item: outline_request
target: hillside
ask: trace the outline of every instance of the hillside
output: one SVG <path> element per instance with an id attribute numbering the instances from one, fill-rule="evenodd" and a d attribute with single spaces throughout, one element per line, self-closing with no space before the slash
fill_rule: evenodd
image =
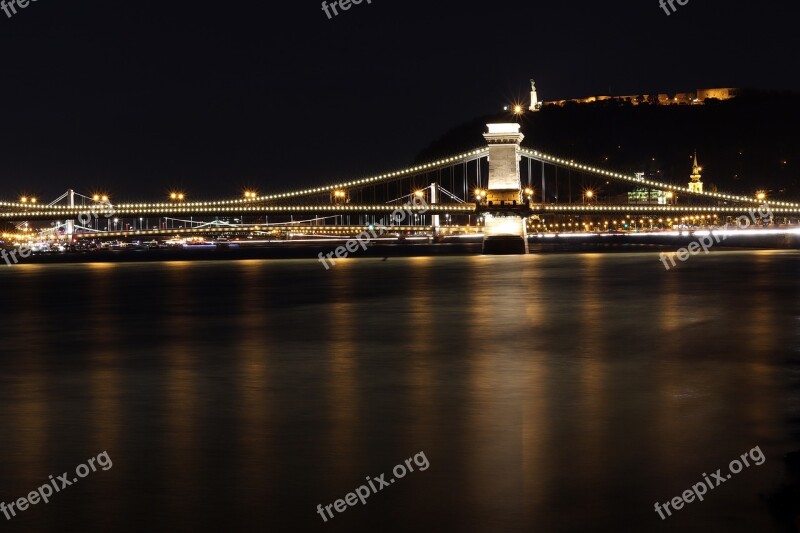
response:
<path id="1" fill-rule="evenodd" d="M 418 162 L 484 145 L 482 135 L 488 122 L 519 122 L 526 137 L 522 145 L 574 160 L 620 171 L 653 173 L 670 182 L 685 184 L 690 173 L 692 153 L 697 150 L 707 191 L 717 189 L 742 194 L 751 194 L 758 190 L 766 190 L 772 198 L 800 198 L 800 96 L 796 94 L 747 91 L 741 96 L 729 101 L 708 100 L 705 106 L 670 106 L 634 105 L 609 101 L 590 104 L 547 107 L 536 113 L 527 112 L 518 118 L 508 112 L 484 116 L 459 126 L 442 136 L 419 154 Z"/>

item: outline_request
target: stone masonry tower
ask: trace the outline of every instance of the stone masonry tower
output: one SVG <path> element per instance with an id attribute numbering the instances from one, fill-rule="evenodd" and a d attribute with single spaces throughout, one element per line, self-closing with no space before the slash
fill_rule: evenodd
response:
<path id="1" fill-rule="evenodd" d="M 524 138 L 519 124 L 487 124 L 489 131 L 483 135 L 489 145 L 489 177 L 487 191 L 487 200 L 490 204 L 513 203 L 521 203 L 521 185 L 519 164 L 520 158 L 520 144 Z"/>
<path id="2" fill-rule="evenodd" d="M 522 201 L 522 190 L 519 165 L 520 159 L 520 144 L 524 137 L 520 130 L 520 124 L 487 124 L 488 132 L 483 135 L 489 145 L 489 177 L 485 200 L 478 205 L 478 214 L 484 216 L 484 234 L 483 253 L 488 254 L 527 254 L 526 218 L 530 211 L 529 206 Z"/>

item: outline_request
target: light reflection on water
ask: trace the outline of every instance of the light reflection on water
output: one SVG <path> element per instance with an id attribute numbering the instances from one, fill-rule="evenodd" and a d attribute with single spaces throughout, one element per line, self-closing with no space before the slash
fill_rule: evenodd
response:
<path id="1" fill-rule="evenodd" d="M 797 394 L 791 373 L 798 348 L 798 260 L 795 254 L 778 252 L 718 252 L 665 272 L 652 254 L 573 254 L 514 257 L 423 258 L 345 261 L 328 271 L 303 261 L 25 266 L 0 271 L 0 284 L 6 296 L 0 362 L 0 499 L 8 503 L 105 449 L 114 461 L 113 469 L 95 474 L 4 525 L 10 531 L 184 531 L 307 531 L 322 527 L 330 531 L 711 531 L 777 531 L 758 495 L 777 489 L 782 480 L 781 455 L 795 448 Z M 662 523 L 652 509 L 655 501 L 665 501 L 758 444 L 768 459 Z M 421 450 L 428 455 L 430 470 L 413 473 L 324 525 L 316 511 Z"/>

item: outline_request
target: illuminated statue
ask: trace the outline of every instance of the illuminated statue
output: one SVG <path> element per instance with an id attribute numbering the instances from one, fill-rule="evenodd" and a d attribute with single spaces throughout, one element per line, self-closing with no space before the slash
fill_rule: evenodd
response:
<path id="1" fill-rule="evenodd" d="M 540 106 L 535 85 L 535 81 L 531 78 L 531 100 L 530 111 L 538 111 L 540 108 Z"/>

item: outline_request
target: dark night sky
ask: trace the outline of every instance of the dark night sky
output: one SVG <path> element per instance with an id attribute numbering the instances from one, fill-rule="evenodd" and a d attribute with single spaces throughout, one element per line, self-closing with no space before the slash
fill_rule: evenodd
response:
<path id="1" fill-rule="evenodd" d="M 328 21 L 317 0 L 288 0 L 284 2 L 117 2 L 39 0 L 10 19 L 0 12 L 0 61 L 2 76 L 0 159 L 0 197 L 10 198 L 24 192 L 51 199 L 70 186 L 81 192 L 108 190 L 118 199 L 160 199 L 172 187 L 184 188 L 194 198 L 238 196 L 244 185 L 255 185 L 262 192 L 388 169 L 409 163 L 419 150 L 453 126 L 527 95 L 529 77 L 536 78 L 540 97 L 547 100 L 601 93 L 668 92 L 702 87 L 730 86 L 799 90 L 797 2 L 743 2 L 691 0 L 668 18 L 655 0 L 588 2 L 505 1 L 470 3 L 451 0 L 372 0 Z"/>

